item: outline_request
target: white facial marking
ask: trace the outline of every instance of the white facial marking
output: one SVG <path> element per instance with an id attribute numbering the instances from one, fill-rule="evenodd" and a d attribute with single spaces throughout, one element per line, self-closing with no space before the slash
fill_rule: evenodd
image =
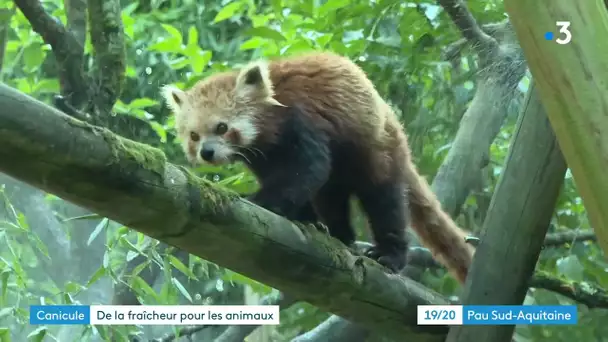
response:
<path id="1" fill-rule="evenodd" d="M 229 127 L 235 129 L 239 132 L 241 139 L 241 144 L 246 146 L 252 143 L 257 136 L 259 132 L 258 128 L 257 128 L 253 122 L 250 117 L 241 116 L 231 121 Z"/>

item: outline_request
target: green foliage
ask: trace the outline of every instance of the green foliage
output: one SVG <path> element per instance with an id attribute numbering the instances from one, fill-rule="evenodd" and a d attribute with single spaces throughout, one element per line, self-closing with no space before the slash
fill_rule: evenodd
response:
<path id="1" fill-rule="evenodd" d="M 309 51 L 329 50 L 348 56 L 362 66 L 383 96 L 393 105 L 405 124 L 415 158 L 421 172 L 432 178 L 448 152 L 462 116 L 473 97 L 478 67 L 471 53 L 465 48 L 459 69 L 443 59 L 442 49 L 462 38 L 447 16 L 432 2 L 337 0 L 318 1 L 278 0 L 263 1 L 241 0 L 210 2 L 161 0 L 148 2 L 123 1 L 122 17 L 127 48 L 126 83 L 113 109 L 115 117 L 136 119 L 144 123 L 144 129 L 155 133 L 157 145 L 164 149 L 172 161 L 182 164 L 181 148 L 175 138 L 175 121 L 159 96 L 159 86 L 172 83 L 184 89 L 212 73 L 225 70 L 253 59 L 295 55 Z M 109 286 L 127 286 L 143 304 L 238 304 L 243 302 L 243 289 L 248 288 L 261 296 L 272 292 L 268 286 L 193 256 L 182 260 L 170 249 L 159 248 L 157 242 L 97 215 L 68 214 L 67 203 L 51 195 L 44 197 L 45 204 L 63 230 L 40 237 L 47 227 L 16 208 L 7 192 L 1 191 L 5 211 L 0 215 L 0 324 L 0 341 L 21 340 L 58 340 L 56 327 L 28 327 L 27 305 L 45 303 L 110 302 Z M 0 25 L 6 24 L 7 38 L 0 80 L 47 103 L 60 89 L 57 67 L 51 50 L 11 1 L 0 0 Z M 608 266 L 599 249 L 592 243 L 579 243 L 545 250 L 537 268 L 582 284 L 593 283 L 608 288 Z M 459 221 L 472 230 L 480 226 L 507 154 L 517 112 L 516 107 L 489 150 L 490 162 L 476 191 L 466 202 Z M 601 323 L 607 314 L 597 311 L 583 311 L 577 327 L 523 327 L 517 330 L 531 341 L 592 341 L 607 330 Z M 551 232 L 590 228 L 583 205 L 570 176 L 567 177 L 553 220 Z M 254 192 L 258 186 L 244 165 L 202 166 L 193 168 L 197 174 L 243 194 Z M 305 303 L 299 303 L 281 313 L 280 340 L 287 340 L 314 327 L 329 315 Z M 127 335 L 137 331 L 137 327 L 94 326 L 83 327 L 75 341 L 94 338 L 127 340 Z M 502 1 L 467 1 L 474 16 L 483 24 L 504 20 Z M 422 279 L 425 284 L 447 295 L 455 294 L 459 285 L 444 273 L 427 272 Z M 46 10 L 61 22 L 67 23 L 63 0 L 42 1 Z M 552 292 L 537 290 L 532 296 L 537 303 L 547 304 L 572 302 Z M 53 260 L 58 245 L 52 239 L 67 239 L 71 265 L 58 265 L 61 261 Z M 92 46 L 88 36 L 84 44 L 86 70 L 92 63 Z M 143 279 L 152 268 L 162 269 L 157 283 L 150 284 Z M 361 212 L 357 209 L 353 220 L 359 228 L 366 224 Z M 360 229 L 359 238 L 366 239 L 369 234 L 365 229 Z M 60 281 L 62 272 L 70 274 L 69 281 Z M 520 85 L 524 93 L 529 83 L 526 78 Z M 136 264 L 130 269 L 124 269 L 128 262 Z"/>

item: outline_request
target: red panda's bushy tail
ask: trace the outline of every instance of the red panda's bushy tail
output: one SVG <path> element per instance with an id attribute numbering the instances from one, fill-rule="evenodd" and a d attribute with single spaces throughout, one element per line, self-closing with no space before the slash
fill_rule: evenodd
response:
<path id="1" fill-rule="evenodd" d="M 463 285 L 472 262 L 475 247 L 464 241 L 467 233 L 458 227 L 448 214 L 442 209 L 439 201 L 426 180 L 418 172 L 416 166 L 409 160 L 405 170 L 409 188 L 408 197 L 413 229 L 420 239 L 422 244 L 432 252 L 434 258 L 446 267 L 453 276 Z"/>

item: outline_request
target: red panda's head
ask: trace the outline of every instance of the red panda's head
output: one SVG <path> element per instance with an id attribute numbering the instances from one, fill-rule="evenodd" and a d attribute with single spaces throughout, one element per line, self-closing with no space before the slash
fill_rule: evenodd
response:
<path id="1" fill-rule="evenodd" d="M 268 111 L 270 106 L 282 105 L 273 98 L 274 94 L 267 63 L 259 61 L 248 65 L 238 71 L 216 74 L 200 81 L 186 92 L 173 86 L 163 86 L 162 94 L 168 106 L 175 114 L 177 133 L 188 160 L 193 163 L 202 163 L 221 164 L 232 162 L 240 154 L 239 149 L 246 148 L 254 142 L 263 128 L 259 126 L 259 116 Z"/>

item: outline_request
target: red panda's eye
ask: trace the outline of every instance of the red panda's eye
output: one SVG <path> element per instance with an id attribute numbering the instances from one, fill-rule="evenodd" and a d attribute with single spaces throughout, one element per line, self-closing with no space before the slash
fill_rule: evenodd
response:
<path id="1" fill-rule="evenodd" d="M 228 129 L 228 126 L 224 123 L 220 123 L 216 126 L 215 133 L 218 135 L 222 135 L 226 133 Z"/>
<path id="2" fill-rule="evenodd" d="M 196 133 L 195 132 L 191 132 L 190 135 L 191 140 L 195 141 L 196 142 L 200 140 L 200 136 Z"/>

